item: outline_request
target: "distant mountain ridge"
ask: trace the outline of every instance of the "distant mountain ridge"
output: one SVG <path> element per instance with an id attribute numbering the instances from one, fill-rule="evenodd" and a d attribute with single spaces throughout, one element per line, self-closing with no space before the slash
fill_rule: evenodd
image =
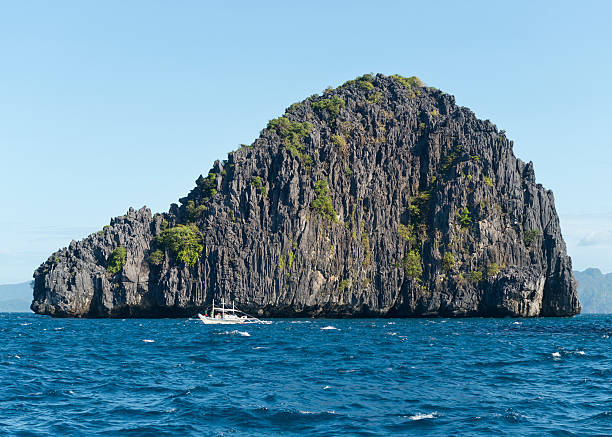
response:
<path id="1" fill-rule="evenodd" d="M 30 307 L 32 299 L 32 282 L 28 282 L 13 284 L 8 284 L 0 285 L 0 312 L 31 312 Z"/>
<path id="2" fill-rule="evenodd" d="M 578 283 L 578 291 L 579 299 L 582 305 L 582 313 L 612 313 L 612 272 L 604 275 L 598 268 L 588 268 L 583 271 L 574 271 L 574 275 Z"/>

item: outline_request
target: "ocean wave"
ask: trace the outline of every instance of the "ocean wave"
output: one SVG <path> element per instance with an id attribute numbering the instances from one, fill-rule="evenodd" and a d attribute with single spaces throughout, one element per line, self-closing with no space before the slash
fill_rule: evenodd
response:
<path id="1" fill-rule="evenodd" d="M 245 337 L 250 337 L 251 335 L 246 331 L 233 330 L 231 331 L 226 331 L 218 332 L 217 335 L 237 335 Z"/>
<path id="2" fill-rule="evenodd" d="M 438 417 L 438 415 L 437 411 L 433 411 L 435 412 L 427 413 L 418 413 L 414 415 L 406 416 L 402 416 L 412 421 L 417 421 L 429 419 L 433 419 L 437 417 Z"/>
<path id="3" fill-rule="evenodd" d="M 601 337 L 611 333 L 612 316 L 596 317 L 521 319 L 519 328 L 512 319 L 468 319 L 431 323 L 423 319 L 393 319 L 393 327 L 385 320 L 283 320 L 269 326 L 219 326 L 203 331 L 201 324 L 171 319 L 147 320 L 60 320 L 32 315 L 0 317 L 0 371 L 4 379 L 0 389 L 0 435 L 179 435 L 183 436 L 216 435 L 421 435 L 444 436 L 450 435 L 553 434 L 562 429 L 569 435 L 584 435 L 584 429 L 595 435 L 608 435 L 612 417 L 608 402 L 612 373 L 610 340 Z M 337 328 L 320 334 L 321 327 Z M 62 334 L 53 330 L 64 325 Z"/>

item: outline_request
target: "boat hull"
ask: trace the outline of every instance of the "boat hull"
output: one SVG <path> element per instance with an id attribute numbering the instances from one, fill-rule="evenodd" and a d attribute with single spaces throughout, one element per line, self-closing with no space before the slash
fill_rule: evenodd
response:
<path id="1" fill-rule="evenodd" d="M 216 325 L 244 324 L 269 324 L 272 322 L 266 321 L 262 321 L 257 319 L 237 318 L 213 318 L 205 316 L 198 314 L 198 318 L 205 324 Z"/>

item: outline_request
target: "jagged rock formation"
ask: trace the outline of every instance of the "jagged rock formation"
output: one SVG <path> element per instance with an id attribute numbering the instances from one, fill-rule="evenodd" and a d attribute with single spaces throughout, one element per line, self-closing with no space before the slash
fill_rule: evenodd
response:
<path id="1" fill-rule="evenodd" d="M 222 162 L 217 161 L 208 176 L 197 179 L 195 188 L 167 213 L 152 215 L 146 207 L 114 219 L 107 228 L 55 253 L 36 270 L 33 309 L 36 313 L 76 317 L 190 316 L 213 300 L 234 300 L 241 309 L 263 316 L 570 316 L 580 311 L 569 257 L 562 238 L 552 192 L 536 184 L 532 162 L 526 164 L 514 157 L 510 140 L 490 122 L 477 119 L 470 110 L 456 105 L 453 96 L 423 85 L 418 79 L 367 75 L 288 107 L 284 116 L 272 121 L 253 144 L 239 149 Z"/>

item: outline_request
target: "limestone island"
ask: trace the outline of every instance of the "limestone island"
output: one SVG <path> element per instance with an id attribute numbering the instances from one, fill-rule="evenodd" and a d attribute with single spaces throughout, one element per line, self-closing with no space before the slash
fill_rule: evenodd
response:
<path id="1" fill-rule="evenodd" d="M 190 317 L 212 302 L 233 301 L 243 310 L 261 317 L 501 317 L 570 316 L 581 312 L 571 265 L 561 233 L 552 192 L 537 184 L 532 163 L 526 164 L 514 156 L 511 141 L 488 120 L 479 120 L 468 108 L 457 106 L 453 96 L 424 84 L 417 78 L 368 74 L 290 106 L 282 116 L 271 121 L 254 142 L 228 154 L 227 160 L 216 161 L 208 174 L 197 179 L 195 187 L 166 213 L 153 214 L 145 207 L 115 218 L 100 231 L 54 253 L 34 273 L 33 312 L 59 317 Z"/>

